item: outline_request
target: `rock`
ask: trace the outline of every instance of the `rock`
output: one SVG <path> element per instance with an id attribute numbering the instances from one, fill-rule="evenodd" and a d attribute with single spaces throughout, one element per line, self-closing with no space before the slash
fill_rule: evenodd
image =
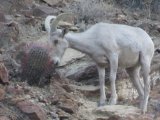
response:
<path id="1" fill-rule="evenodd" d="M 4 99 L 5 95 L 5 91 L 4 90 L 0 88 L 0 101 Z"/>
<path id="2" fill-rule="evenodd" d="M 135 12 L 133 13 L 133 17 L 136 21 L 137 20 L 140 18 L 140 15 Z"/>
<path id="3" fill-rule="evenodd" d="M 94 110 L 93 111 L 94 113 L 98 115 L 102 115 L 109 116 L 110 118 L 106 120 L 119 120 L 127 117 L 130 116 L 140 115 L 140 109 L 137 108 L 132 106 L 120 105 L 107 105 L 109 106 L 105 106 L 97 108 Z"/>
<path id="4" fill-rule="evenodd" d="M 59 119 L 58 115 L 54 112 L 50 112 L 51 115 L 54 120 L 59 120 Z"/>
<path id="5" fill-rule="evenodd" d="M 73 92 L 70 93 L 66 91 L 67 90 L 62 87 L 64 87 L 63 84 L 67 85 L 68 84 L 66 82 L 62 80 L 58 80 L 56 83 L 55 79 L 51 86 L 54 88 L 54 92 L 52 97 L 48 98 L 48 101 L 52 102 L 51 103 L 51 105 L 55 105 L 58 108 L 64 112 L 68 114 L 75 114 L 77 111 L 80 105 L 81 104 L 77 101 L 79 100 L 74 99 L 74 97 Z M 68 90 L 69 88 L 70 90 L 72 89 L 74 88 L 70 88 L 69 84 L 67 88 Z"/>
<path id="6" fill-rule="evenodd" d="M 82 91 L 87 91 L 85 92 L 90 91 L 95 91 L 99 90 L 99 87 L 98 86 L 86 85 L 81 86 L 73 85 L 69 85 L 75 89 Z"/>
<path id="7" fill-rule="evenodd" d="M 95 65 L 93 65 L 89 66 L 84 68 L 85 69 L 81 68 L 77 69 L 77 71 L 74 71 L 76 72 L 68 76 L 67 77 L 74 80 L 79 81 L 93 78 L 97 78 L 98 77 L 98 73 L 97 69 Z"/>
<path id="8" fill-rule="evenodd" d="M 77 112 L 75 111 L 77 111 L 79 106 L 78 105 L 77 101 L 73 101 L 75 100 L 64 98 L 66 99 L 61 100 L 60 104 L 59 102 L 60 106 L 59 104 L 58 107 L 67 113 L 72 114 Z"/>
<path id="9" fill-rule="evenodd" d="M 137 98 L 138 96 L 137 90 L 136 90 L 132 84 L 129 79 L 122 79 L 124 80 L 120 80 L 116 83 L 117 89 L 118 98 L 120 101 L 129 100 L 133 100 Z"/>
<path id="10" fill-rule="evenodd" d="M 59 26 L 64 27 L 69 27 L 74 26 L 74 25 L 68 22 L 60 21 L 58 24 Z"/>
<path id="11" fill-rule="evenodd" d="M 38 97 L 39 102 L 47 104 L 45 103 L 48 103 L 47 99 L 42 97 L 43 96 L 39 96 L 39 99 Z"/>
<path id="12" fill-rule="evenodd" d="M 47 3 L 48 5 L 53 6 L 59 4 L 57 3 L 64 1 L 62 0 L 41 0 Z"/>
<path id="13" fill-rule="evenodd" d="M 160 120 L 160 117 L 157 117 L 156 120 Z"/>
<path id="14" fill-rule="evenodd" d="M 10 120 L 8 117 L 4 116 L 0 116 L 0 120 Z"/>
<path id="15" fill-rule="evenodd" d="M 41 6 L 34 6 L 36 7 L 32 9 L 33 16 L 40 17 L 47 17 L 45 16 L 50 15 L 54 14 L 54 11 L 56 11 L 52 8 L 47 6 L 39 5 Z M 53 1 L 54 1 L 55 0 L 53 0 Z"/>
<path id="16" fill-rule="evenodd" d="M 137 117 L 135 116 L 134 118 L 133 116 L 131 120 L 136 120 L 134 119 L 139 120 L 154 120 L 154 115 L 150 114 L 145 114 L 147 115 L 140 115 Z M 127 120 L 127 119 L 126 118 L 126 120 Z M 157 120 L 158 120 L 158 119 L 157 118 Z"/>
<path id="17" fill-rule="evenodd" d="M 139 115 L 141 111 L 136 107 L 124 105 L 105 105 L 107 106 L 103 106 L 98 108 L 94 111 L 96 113 L 109 115 L 109 116 L 113 115 L 117 115 L 121 116 L 122 114 L 122 116 L 131 115 Z"/>
<path id="18" fill-rule="evenodd" d="M 29 18 L 40 17 L 46 17 L 47 15 L 51 15 L 56 13 L 54 9 L 52 7 L 41 5 L 35 5 L 35 6 L 28 10 L 29 9 L 25 10 L 21 10 L 22 14 L 23 14 L 27 17 Z"/>
<path id="19" fill-rule="evenodd" d="M 56 97 L 52 98 L 55 100 L 52 100 L 52 104 L 58 105 L 56 106 L 67 113 L 71 114 L 76 113 L 77 109 L 78 111 L 79 103 L 77 101 L 67 98 L 69 97 L 63 96 L 57 96 L 57 99 Z"/>
<path id="20" fill-rule="evenodd" d="M 73 32 L 78 31 L 79 31 L 79 28 L 74 26 L 68 29 L 71 31 L 75 31 Z"/>
<path id="21" fill-rule="evenodd" d="M 4 0 L 6 1 L 1 1 L 0 7 L 2 11 L 3 9 L 4 13 L 10 13 L 11 12 L 10 8 L 11 8 L 13 4 L 8 0 Z"/>
<path id="22" fill-rule="evenodd" d="M 7 85 L 6 92 L 14 96 L 17 95 L 22 95 L 24 93 L 24 89 L 20 86 L 19 85 L 15 86 L 10 86 L 12 85 L 8 86 Z"/>
<path id="23" fill-rule="evenodd" d="M 22 10 L 21 12 L 25 17 L 32 18 L 33 16 L 33 11 L 31 10 Z"/>
<path id="24" fill-rule="evenodd" d="M 160 118 L 160 108 L 159 111 L 156 111 L 156 117 L 159 118 Z M 159 108 L 160 106 L 160 100 L 159 102 Z M 159 120 L 159 119 L 158 118 L 158 120 Z"/>
<path id="25" fill-rule="evenodd" d="M 70 93 L 74 91 L 75 90 L 72 86 L 68 85 L 64 84 L 66 85 L 61 86 L 66 90 L 66 92 Z"/>
<path id="26" fill-rule="evenodd" d="M 65 52 L 62 58 L 62 60 L 60 66 L 63 66 L 68 64 L 76 60 L 77 59 L 79 59 L 85 56 L 84 54 L 76 50 L 69 48 L 65 51 Z"/>
<path id="27" fill-rule="evenodd" d="M 69 85 L 72 87 L 77 90 L 81 91 L 81 93 L 84 93 L 82 94 L 88 97 L 91 96 L 93 97 L 94 95 L 95 97 L 99 95 L 99 86 L 87 85 L 78 86 L 76 85 Z"/>
<path id="28" fill-rule="evenodd" d="M 0 32 L 0 37 L 1 35 L 0 39 L 1 43 L 0 41 L 0 48 L 4 48 L 10 46 L 13 42 L 17 42 L 19 39 L 18 40 L 19 36 L 19 28 L 17 23 L 15 22 L 11 22 L 6 24 L 0 23 L 0 29 L 1 27 Z"/>
<path id="29" fill-rule="evenodd" d="M 68 120 L 70 116 L 69 114 L 65 112 L 60 109 L 58 109 L 57 112 L 58 116 L 60 119 L 61 120 Z"/>
<path id="30" fill-rule="evenodd" d="M 136 120 L 134 119 L 139 120 L 152 120 L 154 119 L 154 115 L 152 114 L 147 114 L 147 113 L 143 115 L 141 114 L 141 110 L 137 108 L 132 106 L 120 105 L 107 105 L 109 106 L 105 106 L 97 108 L 94 110 L 93 111 L 96 115 L 100 116 L 100 115 L 103 117 L 98 117 L 98 120 Z M 109 117 L 105 119 L 104 116 Z"/>
<path id="31" fill-rule="evenodd" d="M 35 120 L 46 120 L 47 119 L 47 115 L 46 114 L 40 106 L 39 108 L 39 106 L 32 103 L 28 101 L 22 101 L 17 103 L 17 107 L 23 112 L 28 115 L 30 119 Z"/>
<path id="32" fill-rule="evenodd" d="M 4 14 L 1 10 L 0 12 L 0 22 L 6 22 L 6 19 Z"/>
<path id="33" fill-rule="evenodd" d="M 1 57 L 0 60 L 1 58 L 0 63 L 0 82 L 3 84 L 9 84 L 8 71 L 4 64 L 1 56 L 0 57 Z"/>
<path id="34" fill-rule="evenodd" d="M 159 33 L 160 31 L 160 25 L 157 25 L 157 28 L 156 28 Z"/>

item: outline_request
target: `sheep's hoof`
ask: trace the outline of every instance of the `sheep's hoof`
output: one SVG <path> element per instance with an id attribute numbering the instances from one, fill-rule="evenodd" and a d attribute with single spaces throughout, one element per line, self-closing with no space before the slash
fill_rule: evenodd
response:
<path id="1" fill-rule="evenodd" d="M 113 105 L 117 104 L 117 99 L 115 98 L 110 98 L 109 101 L 109 105 Z"/>
<path id="2" fill-rule="evenodd" d="M 141 111 L 141 115 L 142 113 L 143 115 L 147 112 L 147 108 L 143 108 Z"/>
<path id="3" fill-rule="evenodd" d="M 142 111 L 143 116 L 147 111 L 147 107 L 145 106 L 144 105 L 141 109 Z"/>
<path id="4" fill-rule="evenodd" d="M 145 115 L 146 112 L 142 110 L 141 114 L 144 115 Z"/>
<path id="5" fill-rule="evenodd" d="M 107 105 L 107 103 L 105 102 L 101 103 L 99 101 L 97 106 L 99 107 Z"/>
<path id="6" fill-rule="evenodd" d="M 147 106 L 145 106 L 143 101 L 140 101 L 140 103 L 139 107 L 141 110 L 141 114 L 145 114 L 147 111 Z"/>

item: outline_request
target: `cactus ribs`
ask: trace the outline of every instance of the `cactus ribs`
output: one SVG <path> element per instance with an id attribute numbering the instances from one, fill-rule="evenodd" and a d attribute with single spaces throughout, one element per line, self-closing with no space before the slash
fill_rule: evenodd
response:
<path id="1" fill-rule="evenodd" d="M 51 59 L 50 53 L 52 49 L 49 43 L 50 42 L 43 43 L 45 42 L 34 41 L 36 42 L 32 42 L 26 45 L 25 46 L 23 49 L 23 54 L 21 60 L 21 64 L 22 72 L 21 76 L 23 80 L 27 80 L 27 81 L 30 85 L 34 85 L 43 86 L 47 83 L 48 83 L 50 82 L 49 78 L 50 79 L 54 71 L 54 65 L 52 60 Z"/>

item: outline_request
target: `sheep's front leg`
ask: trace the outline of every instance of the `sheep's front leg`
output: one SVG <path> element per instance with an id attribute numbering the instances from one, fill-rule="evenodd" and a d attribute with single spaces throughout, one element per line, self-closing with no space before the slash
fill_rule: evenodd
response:
<path id="1" fill-rule="evenodd" d="M 110 58 L 109 60 L 110 64 L 110 76 L 109 76 L 111 87 L 111 96 L 109 102 L 110 105 L 113 105 L 117 103 L 117 99 L 116 86 L 115 82 L 116 78 L 117 71 L 118 65 L 118 55 L 117 54 L 113 54 Z"/>
<path id="2" fill-rule="evenodd" d="M 101 67 L 97 65 L 99 75 L 100 89 L 100 100 L 98 104 L 98 106 L 104 106 L 106 102 L 106 98 L 105 89 L 105 67 Z"/>

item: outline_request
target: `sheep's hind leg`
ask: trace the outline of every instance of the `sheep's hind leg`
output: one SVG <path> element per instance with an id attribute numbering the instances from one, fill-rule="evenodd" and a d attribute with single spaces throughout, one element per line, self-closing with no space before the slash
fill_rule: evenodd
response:
<path id="1" fill-rule="evenodd" d="M 104 106 L 106 104 L 106 100 L 105 87 L 105 67 L 101 67 L 97 65 L 99 76 L 100 90 L 100 100 L 98 104 L 98 106 Z"/>
<path id="2" fill-rule="evenodd" d="M 134 66 L 136 67 L 127 68 L 126 70 L 129 75 L 129 76 L 131 80 L 139 95 L 140 103 L 143 99 L 144 95 L 144 89 L 140 81 L 140 75 L 139 77 L 140 71 L 140 66 Z M 141 102 L 140 105 L 142 104 Z"/>
<path id="3" fill-rule="evenodd" d="M 141 107 L 142 105 L 142 111 L 144 114 L 147 110 L 148 101 L 150 90 L 150 80 L 149 76 L 150 68 L 151 60 L 147 57 L 142 55 L 140 61 L 141 59 L 140 63 L 141 62 L 142 73 L 144 84 L 144 97 L 142 103 Z"/>

